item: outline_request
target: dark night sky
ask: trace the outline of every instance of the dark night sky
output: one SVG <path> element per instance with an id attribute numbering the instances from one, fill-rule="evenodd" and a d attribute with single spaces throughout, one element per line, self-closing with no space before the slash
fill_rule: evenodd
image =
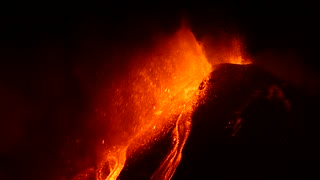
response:
<path id="1" fill-rule="evenodd" d="M 160 32 L 170 34 L 178 28 L 181 16 L 187 17 L 192 29 L 198 38 L 203 35 L 222 31 L 239 34 L 245 37 L 245 44 L 248 52 L 254 57 L 258 57 L 266 50 L 270 49 L 275 52 L 286 52 L 293 52 L 299 54 L 299 58 L 293 62 L 295 67 L 305 67 L 304 71 L 318 73 L 319 66 L 316 65 L 318 60 L 319 32 L 317 13 L 314 9 L 315 5 L 296 5 L 294 9 L 288 5 L 281 7 L 271 4 L 263 4 L 252 7 L 248 4 L 235 4 L 218 6 L 196 3 L 183 4 L 155 5 L 145 8 L 142 4 L 124 5 L 97 4 L 94 6 L 83 6 L 73 13 L 68 11 L 68 16 L 60 15 L 44 16 L 40 14 L 31 16 L 27 15 L 0 16 L 0 110 L 0 179 L 19 179 L 23 177 L 30 179 L 56 178 L 62 172 L 55 169 L 65 163 L 61 154 L 66 142 L 74 137 L 92 138 L 97 134 L 85 128 L 86 118 L 91 112 L 90 98 L 102 79 L 99 74 L 102 70 L 111 74 L 106 79 L 125 71 L 126 54 L 130 54 L 136 48 L 147 48 L 153 35 Z M 286 56 L 282 60 L 277 54 L 272 56 L 277 60 L 270 62 L 272 66 L 283 64 L 273 72 L 286 79 L 286 69 L 291 65 L 291 59 Z M 88 147 L 92 143 L 89 139 L 83 147 L 76 147 L 75 157 L 90 157 L 90 151 Z M 121 57 L 115 61 L 113 57 L 120 53 Z M 264 58 L 257 60 L 259 64 L 264 64 Z M 313 82 L 310 88 L 316 88 L 317 84 Z"/>

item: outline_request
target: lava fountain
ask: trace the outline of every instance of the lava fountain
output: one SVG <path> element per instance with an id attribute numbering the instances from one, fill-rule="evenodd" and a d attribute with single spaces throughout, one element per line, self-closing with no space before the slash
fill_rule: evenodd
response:
<path id="1" fill-rule="evenodd" d="M 206 91 L 206 80 L 213 69 L 212 64 L 207 59 L 203 48 L 190 30 L 183 25 L 174 35 L 168 38 L 162 38 L 152 50 L 133 57 L 130 66 L 129 72 L 121 79 L 114 82 L 110 92 L 110 97 L 105 104 L 97 109 L 106 123 L 106 135 L 103 141 L 104 147 L 99 154 L 99 161 L 95 171 L 95 177 L 99 180 L 116 180 L 126 164 L 126 160 L 133 157 L 135 152 L 145 150 L 154 142 L 158 140 L 167 133 L 171 133 L 171 139 L 172 147 L 158 168 L 150 179 L 171 179 L 182 157 L 182 150 L 190 132 L 191 128 L 191 118 L 194 109 L 204 96 Z M 234 57 L 235 53 L 230 52 L 230 59 L 240 61 L 239 57 Z M 235 49 L 238 53 L 239 49 Z"/>
<path id="2" fill-rule="evenodd" d="M 191 125 L 191 114 L 194 106 L 197 102 L 200 95 L 198 88 L 201 82 L 208 76 L 212 69 L 203 52 L 200 45 L 196 40 L 191 31 L 186 28 L 182 28 L 171 38 L 167 40 L 163 40 L 161 44 L 154 49 L 147 57 L 138 57 L 144 59 L 141 63 L 132 65 L 132 70 L 127 78 L 115 85 L 114 96 L 110 107 L 112 110 L 110 116 L 112 124 L 113 137 L 115 141 L 110 149 L 106 150 L 105 155 L 98 169 L 97 179 L 116 179 L 124 166 L 127 158 L 131 155 L 128 150 L 129 146 L 132 152 L 141 147 L 145 146 L 150 142 L 167 132 L 172 124 L 176 126 L 173 132 L 173 139 L 174 147 L 153 176 L 154 179 L 170 179 L 181 158 L 181 151 L 190 131 Z M 108 174 L 104 172 L 105 166 L 109 166 Z"/>

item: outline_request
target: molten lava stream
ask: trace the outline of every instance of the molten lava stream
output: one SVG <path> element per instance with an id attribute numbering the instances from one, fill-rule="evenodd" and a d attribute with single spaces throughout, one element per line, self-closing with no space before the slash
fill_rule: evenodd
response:
<path id="1" fill-rule="evenodd" d="M 121 79 L 117 79 L 112 88 L 111 98 L 106 105 L 99 107 L 99 111 L 109 115 L 103 117 L 106 123 L 106 135 L 108 142 L 100 156 L 95 175 L 98 180 L 112 180 L 117 179 L 125 165 L 127 158 L 132 158 L 137 150 L 142 150 L 167 133 L 172 133 L 172 148 L 164 160 L 150 179 L 171 179 L 182 157 L 182 151 L 191 129 L 191 117 L 195 107 L 205 97 L 206 87 L 206 81 L 209 75 L 212 71 L 212 65 L 207 60 L 204 51 L 190 30 L 184 26 L 170 38 L 161 38 L 155 48 L 150 52 L 143 52 L 141 56 L 134 57 L 131 69 L 125 77 Z M 229 62 L 241 63 L 242 57 L 234 57 L 239 55 L 239 48 L 237 43 L 234 51 L 228 54 L 227 58 Z M 204 89 L 199 88 L 202 82 Z M 172 132 L 170 132 L 171 127 L 174 127 Z"/>
<path id="2" fill-rule="evenodd" d="M 183 117 L 183 111 L 179 116 L 174 129 L 173 136 L 174 147 L 173 148 L 161 165 L 153 175 L 150 179 L 171 179 L 181 159 L 182 155 L 182 150 L 191 130 L 191 119 L 189 115 Z M 187 119 L 182 119 L 185 118 Z"/>

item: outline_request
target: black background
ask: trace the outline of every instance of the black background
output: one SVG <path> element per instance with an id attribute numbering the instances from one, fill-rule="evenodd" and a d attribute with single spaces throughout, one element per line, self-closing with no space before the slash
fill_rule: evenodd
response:
<path id="1" fill-rule="evenodd" d="M 246 49 L 252 57 L 258 56 L 268 49 L 278 52 L 287 51 L 299 54 L 299 58 L 295 62 L 296 66 L 317 74 L 319 68 L 317 64 L 318 58 L 319 37 L 318 18 L 315 4 L 287 4 L 281 5 L 268 2 L 257 4 L 246 4 L 229 2 L 224 5 L 195 3 L 141 4 L 137 3 L 127 4 L 110 4 L 106 3 L 74 5 L 47 5 L 39 12 L 28 6 L 12 9 L 11 13 L 0 17 L 0 110 L 0 179 L 58 179 L 69 172 L 74 172 L 83 167 L 73 167 L 75 170 L 65 170 L 73 165 L 68 164 L 65 151 L 71 151 L 71 157 L 85 161 L 84 166 L 94 164 L 92 159 L 93 155 L 92 144 L 97 132 L 88 129 L 85 125 L 88 117 L 92 110 L 90 99 L 101 81 L 125 71 L 126 64 L 125 57 L 136 48 L 147 48 L 153 35 L 160 32 L 170 34 L 178 28 L 182 16 L 186 18 L 197 37 L 219 31 L 238 34 L 245 37 L 245 43 Z M 317 104 L 307 101 L 302 106 L 308 116 L 307 121 L 313 131 L 317 131 L 316 123 L 318 119 L 316 115 Z M 313 99 L 317 96 L 316 82 L 308 86 L 311 91 L 303 91 L 306 98 Z M 290 60 L 278 58 L 273 62 L 272 67 L 281 61 L 285 64 L 276 70 L 286 72 L 286 67 L 291 65 Z M 79 137 L 83 143 L 79 145 L 72 144 L 72 140 Z M 101 79 L 101 65 L 106 75 Z M 302 134 L 311 130 L 307 128 L 301 128 Z M 111 58 L 117 54 L 121 54 L 119 59 Z M 287 79 L 287 75 L 279 78 Z M 304 86 L 300 82 L 297 86 Z M 312 140 L 317 141 L 315 135 Z"/>

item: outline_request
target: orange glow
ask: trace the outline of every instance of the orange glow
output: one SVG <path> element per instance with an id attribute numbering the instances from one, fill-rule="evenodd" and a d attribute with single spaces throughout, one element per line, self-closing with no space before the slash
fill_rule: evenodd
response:
<path id="1" fill-rule="evenodd" d="M 229 58 L 226 59 L 226 61 L 227 63 L 243 65 L 246 64 L 251 64 L 251 61 L 247 58 L 249 57 L 244 58 L 243 53 L 244 55 L 243 51 L 242 47 L 243 47 L 239 39 L 233 39 L 232 42 L 231 51 L 229 53 Z"/>
<path id="2" fill-rule="evenodd" d="M 181 151 L 187 137 L 186 133 L 190 131 L 191 118 L 190 116 L 194 105 L 197 103 L 200 92 L 198 88 L 200 84 L 209 74 L 212 70 L 198 43 L 190 30 L 183 28 L 171 38 L 163 41 L 151 52 L 145 53 L 138 61 L 142 63 L 132 65 L 132 71 L 130 71 L 128 77 L 117 84 L 114 89 L 113 100 L 109 117 L 113 123 L 111 128 L 113 133 L 113 147 L 105 151 L 105 157 L 101 163 L 98 174 L 98 179 L 116 179 L 124 166 L 126 158 L 130 158 L 129 146 L 132 151 L 146 145 L 151 141 L 166 132 L 171 124 L 176 124 L 173 136 L 176 139 L 172 142 L 176 144 L 157 172 L 172 168 L 169 170 L 165 170 L 162 175 L 164 177 L 171 177 L 181 158 Z M 109 166 L 109 173 L 106 177 L 102 171 L 107 163 Z M 179 126 L 184 126 L 184 135 L 179 132 Z M 179 116 L 178 120 L 175 115 Z"/>
<path id="3" fill-rule="evenodd" d="M 235 36 L 231 36 L 227 34 L 223 33 L 218 37 L 202 37 L 201 41 L 203 42 L 204 49 L 204 53 L 205 53 L 207 58 L 212 65 L 217 65 L 223 63 L 240 64 L 238 65 L 251 64 L 251 61 L 252 62 L 246 53 L 240 37 Z"/>
<path id="4" fill-rule="evenodd" d="M 100 153 L 99 162 L 96 172 L 96 178 L 99 180 L 114 180 L 118 177 L 125 165 L 127 158 L 131 158 L 136 150 L 142 150 L 163 135 L 169 132 L 169 128 L 173 126 L 172 136 L 172 148 L 160 166 L 153 175 L 151 179 L 171 179 L 182 157 L 182 150 L 190 132 L 191 128 L 191 116 L 194 109 L 204 96 L 206 83 L 205 83 L 213 69 L 212 65 L 206 58 L 203 48 L 196 39 L 191 31 L 184 26 L 169 38 L 162 38 L 154 48 L 149 51 L 134 56 L 128 74 L 113 84 L 111 92 L 112 99 L 108 100 L 107 105 L 97 111 L 103 112 L 103 117 L 106 122 L 110 122 L 106 127 L 106 136 L 108 140 L 102 140 L 105 148 Z M 236 42 L 234 48 L 226 57 L 226 61 L 233 63 L 240 64 L 244 62 L 240 53 L 240 45 Z M 202 82 L 204 86 L 203 90 L 198 89 Z"/>

